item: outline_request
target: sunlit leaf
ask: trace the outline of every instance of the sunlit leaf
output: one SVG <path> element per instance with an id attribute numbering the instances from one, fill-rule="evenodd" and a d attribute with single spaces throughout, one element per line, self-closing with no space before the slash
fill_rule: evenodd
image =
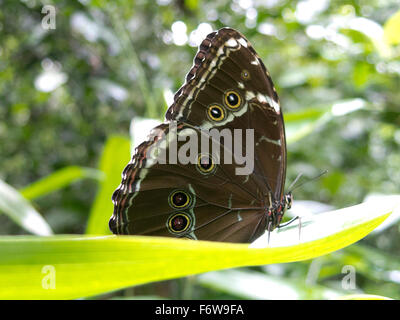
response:
<path id="1" fill-rule="evenodd" d="M 390 44 L 395 45 L 400 43 L 400 31 L 399 33 L 400 27 L 400 10 L 399 10 L 387 20 L 384 26 L 384 38 L 386 42 L 386 43 Z"/>
<path id="2" fill-rule="evenodd" d="M 291 208 L 285 215 L 292 217 L 298 216 L 303 217 L 328 211 L 330 211 L 334 209 L 334 207 L 321 202 L 306 200 L 302 200 L 296 199 L 293 203 Z"/>
<path id="3" fill-rule="evenodd" d="M 318 128 L 322 126 L 326 123 L 332 118 L 331 114 L 328 109 L 327 111 L 311 109 L 307 110 L 307 109 L 300 112 L 292 113 L 288 113 L 284 114 L 286 135 L 286 139 L 288 144 L 296 142 L 308 135 Z"/>
<path id="4" fill-rule="evenodd" d="M 382 232 L 400 221 L 400 208 L 396 208 L 389 218 L 384 221 L 380 226 L 373 231 L 374 233 L 378 233 Z M 386 195 L 374 193 L 375 194 L 370 194 L 365 197 L 364 201 L 367 202 L 384 203 L 387 201 L 396 201 L 396 200 L 400 202 L 400 196 L 398 195 Z"/>
<path id="5" fill-rule="evenodd" d="M 393 299 L 386 297 L 377 295 L 363 294 L 356 294 L 352 295 L 349 295 L 343 296 L 338 299 L 342 300 L 393 300 Z"/>
<path id="6" fill-rule="evenodd" d="M 99 180 L 103 177 L 102 172 L 95 169 L 76 166 L 69 166 L 64 168 L 60 169 L 20 190 L 21 194 L 26 198 L 31 200 L 45 195 L 58 190 L 72 183 L 85 178 L 90 178 L 94 179 Z"/>
<path id="7" fill-rule="evenodd" d="M 382 57 L 390 57 L 391 52 L 390 48 L 384 40 L 384 31 L 381 25 L 375 21 L 371 19 L 364 17 L 355 17 L 350 19 L 345 19 L 342 21 L 344 29 L 349 29 L 358 32 L 368 38 Z"/>
<path id="8" fill-rule="evenodd" d="M 302 221 L 301 237 L 299 242 L 299 229 L 295 225 L 272 232 L 270 246 L 263 236 L 249 247 L 248 245 L 154 237 L 132 236 L 110 236 L 94 237 L 86 236 L 22 237 L 0 237 L 0 284 L 5 290 L 0 291 L 0 299 L 38 299 L 42 298 L 61 299 L 75 298 L 94 295 L 129 286 L 201 273 L 209 271 L 244 266 L 272 264 L 305 260 L 320 256 L 347 246 L 364 237 L 386 219 L 398 202 L 389 202 L 383 205 L 369 203 L 321 214 L 311 218 L 307 218 Z M 52 284 L 56 289 L 51 289 Z"/>
<path id="9" fill-rule="evenodd" d="M 188 9 L 192 10 L 196 10 L 198 7 L 198 0 L 184 0 L 185 4 L 188 8 Z"/>
<path id="10" fill-rule="evenodd" d="M 113 204 L 111 200 L 112 194 L 121 182 L 121 174 L 124 168 L 128 163 L 130 159 L 130 140 L 124 137 L 114 136 L 108 139 L 105 145 L 100 161 L 99 170 L 104 173 L 105 178 L 100 182 L 98 191 L 90 212 L 86 233 L 93 234 L 110 234 L 108 226 L 108 221 L 113 211 Z"/>
<path id="11" fill-rule="evenodd" d="M 389 254 L 381 250 L 365 245 L 358 244 L 357 246 L 352 246 L 345 249 L 348 256 L 361 261 L 368 267 L 364 268 L 357 268 L 357 272 L 362 274 L 366 278 L 372 279 L 378 286 L 381 281 L 390 281 L 397 287 L 400 283 L 400 256 Z"/>
<path id="12" fill-rule="evenodd" d="M 2 212 L 9 216 L 10 218 L 27 231 L 34 234 L 44 236 L 51 235 L 52 231 L 50 227 L 40 214 L 32 206 L 19 192 L 5 182 L 0 179 L 0 212 Z"/>
<path id="13" fill-rule="evenodd" d="M 139 295 L 136 295 L 132 296 L 119 296 L 113 297 L 109 300 L 168 300 L 168 298 L 162 297 L 163 296 L 149 295 L 145 295 L 141 296 Z"/>
<path id="14" fill-rule="evenodd" d="M 361 109 L 365 108 L 366 102 L 362 99 L 357 98 L 353 99 L 349 99 L 341 101 L 338 101 L 330 106 L 319 109 L 311 108 L 301 110 L 303 111 L 288 113 L 284 114 L 285 126 L 287 143 L 290 144 L 298 141 L 320 128 L 336 117 L 343 116 Z"/>
<path id="15" fill-rule="evenodd" d="M 244 270 L 226 270 L 206 273 L 197 277 L 196 281 L 204 286 L 236 296 L 240 298 L 249 299 L 276 300 L 322 299 L 331 299 L 343 296 L 343 292 L 319 286 L 314 286 L 312 291 L 304 287 L 304 280 L 298 281 L 289 280 L 274 276 L 270 276 L 259 272 Z"/>
<path id="16" fill-rule="evenodd" d="M 147 140 L 148 136 L 153 128 L 161 124 L 161 121 L 157 119 L 137 117 L 136 117 L 131 120 L 130 128 L 131 146 L 131 151 L 134 151 L 137 146 L 143 142 Z"/>

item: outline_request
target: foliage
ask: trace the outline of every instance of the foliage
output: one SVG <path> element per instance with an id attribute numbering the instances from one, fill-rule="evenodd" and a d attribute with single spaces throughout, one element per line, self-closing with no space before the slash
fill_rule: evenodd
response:
<path id="1" fill-rule="evenodd" d="M 273 233 L 274 242 L 268 243 L 267 238 L 259 239 L 249 248 L 247 244 L 235 244 L 154 237 L 132 236 L 85 237 L 73 236 L 35 237 L 0 237 L 0 283 L 9 289 L 0 292 L 0 299 L 54 299 L 79 298 L 148 282 L 196 274 L 207 271 L 243 266 L 300 261 L 323 255 L 353 243 L 366 235 L 384 220 L 392 212 L 390 206 L 384 209 L 367 203 L 366 204 L 319 215 L 316 219 L 309 219 L 303 222 L 303 236 L 300 242 L 297 227 Z M 53 275 L 47 271 L 53 270 Z"/>
<path id="2" fill-rule="evenodd" d="M 122 168 L 129 160 L 127 141 L 131 119 L 136 116 L 162 119 L 172 93 L 178 89 L 191 65 L 201 33 L 228 26 L 238 29 L 250 40 L 270 71 L 282 103 L 288 136 L 288 186 L 300 172 L 311 178 L 328 169 L 328 174 L 295 190 L 295 198 L 312 200 L 339 208 L 359 203 L 372 194 L 399 194 L 400 168 L 400 107 L 399 16 L 397 0 L 369 0 L 363 1 L 321 0 L 283 1 L 183 1 L 161 0 L 156 2 L 88 0 L 75 1 L 3 0 L 0 4 L 0 178 L 7 183 L 1 186 L 3 204 L 13 199 L 27 212 L 31 212 L 55 233 L 82 234 L 86 232 L 105 233 L 112 208 L 111 193 L 118 185 Z M 236 270 L 233 278 L 250 280 L 254 273 L 261 277 L 273 278 L 284 286 L 291 282 L 298 298 L 312 298 L 317 296 L 301 294 L 307 291 L 330 292 L 340 287 L 343 266 L 352 265 L 357 271 L 357 289 L 344 292 L 349 294 L 362 292 L 399 299 L 400 241 L 397 214 L 387 225 L 356 244 L 336 252 L 307 261 Z M 234 286 L 209 286 L 205 278 L 197 277 L 135 287 L 135 294 L 179 298 L 228 298 L 243 297 Z M 14 214 L 15 210 L 3 205 L 0 217 L 0 234 L 13 236 L 34 232 Z M 57 11 L 55 30 L 42 29 L 43 4 L 53 4 Z M 117 144 L 118 156 L 108 161 L 104 145 L 108 146 L 113 136 L 122 136 Z M 376 205 L 387 200 L 377 197 Z M 19 189 L 26 199 L 22 199 L 15 189 Z M 296 215 L 296 201 L 292 211 Z"/>

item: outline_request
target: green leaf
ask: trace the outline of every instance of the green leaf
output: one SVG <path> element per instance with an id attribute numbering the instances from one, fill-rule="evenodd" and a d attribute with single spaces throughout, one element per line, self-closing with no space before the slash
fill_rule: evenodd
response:
<path id="1" fill-rule="evenodd" d="M 348 99 L 336 102 L 330 106 L 327 106 L 320 109 L 313 108 L 303 109 L 302 111 L 289 113 L 284 114 L 286 137 L 287 143 L 290 144 L 298 141 L 317 130 L 336 117 L 345 115 L 366 107 L 366 101 L 360 98 L 355 98 L 353 99 Z"/>
<path id="2" fill-rule="evenodd" d="M 20 190 L 21 194 L 27 199 L 31 200 L 45 195 L 58 190 L 67 186 L 76 181 L 86 178 L 91 178 L 99 180 L 103 177 L 101 172 L 95 169 L 76 166 L 68 166 L 57 171 L 39 180 Z"/>
<path id="3" fill-rule="evenodd" d="M 330 174 L 322 178 L 322 184 L 327 191 L 333 195 L 337 193 L 344 182 L 346 178 L 345 174 L 339 171 L 332 171 L 334 172 L 330 172 Z"/>
<path id="4" fill-rule="evenodd" d="M 300 112 L 290 113 L 284 114 L 286 136 L 287 144 L 291 144 L 300 140 L 314 131 L 319 127 L 323 125 L 332 119 L 332 116 L 329 110 L 320 110 L 309 108 L 311 109 L 305 109 Z"/>
<path id="5" fill-rule="evenodd" d="M 0 212 L 3 212 L 7 215 L 19 225 L 27 231 L 37 235 L 41 235 L 45 236 L 50 235 L 53 233 L 50 227 L 44 219 L 18 191 L 0 179 Z"/>
<path id="6" fill-rule="evenodd" d="M 372 77 L 371 75 L 375 72 L 374 67 L 370 64 L 366 62 L 362 61 L 359 62 L 358 62 L 354 65 L 354 69 L 352 73 L 352 79 L 355 87 L 359 87 L 360 88 L 365 86 L 369 83 L 368 82 Z"/>
<path id="7" fill-rule="evenodd" d="M 111 136 L 106 142 L 100 161 L 99 169 L 104 173 L 105 177 L 100 183 L 98 192 L 90 212 L 86 233 L 89 234 L 110 234 L 108 226 L 108 221 L 113 211 L 113 204 L 111 200 L 112 194 L 121 182 L 121 173 L 130 160 L 130 141 L 128 138 L 117 136 Z"/>
<path id="8" fill-rule="evenodd" d="M 384 38 L 386 43 L 388 44 L 395 45 L 400 43 L 400 10 L 393 15 L 388 19 L 384 26 Z"/>
<path id="9" fill-rule="evenodd" d="M 184 0 L 185 4 L 189 10 L 194 10 L 198 9 L 198 0 Z"/>
<path id="10" fill-rule="evenodd" d="M 142 296 L 137 295 L 133 296 L 116 296 L 109 299 L 112 300 L 168 300 L 168 298 L 160 296 L 154 295 L 144 295 Z"/>
<path id="11" fill-rule="evenodd" d="M 349 295 L 343 296 L 338 299 L 342 300 L 392 300 L 394 299 L 378 295 L 362 294 L 352 294 L 354 295 Z"/>
<path id="12" fill-rule="evenodd" d="M 270 246 L 262 237 L 251 245 L 177 239 L 170 238 L 135 236 L 105 236 L 99 237 L 75 236 L 33 237 L 0 237 L 0 286 L 7 289 L 0 291 L 0 299 L 68 299 L 94 295 L 130 286 L 217 270 L 245 266 L 290 262 L 311 259 L 345 247 L 364 237 L 386 219 L 398 204 L 398 200 L 382 204 L 371 202 L 322 214 L 302 220 L 301 238 L 299 242 L 299 230 L 295 225 L 272 232 Z"/>
<path id="13" fill-rule="evenodd" d="M 196 281 L 202 285 L 216 290 L 225 292 L 243 299 L 282 300 L 317 299 L 327 299 L 339 297 L 344 295 L 344 291 L 335 290 L 318 285 L 314 285 L 312 290 L 304 286 L 304 279 L 293 280 L 289 280 L 276 276 L 270 276 L 264 273 L 246 270 L 226 270 L 206 273 L 197 277 Z"/>

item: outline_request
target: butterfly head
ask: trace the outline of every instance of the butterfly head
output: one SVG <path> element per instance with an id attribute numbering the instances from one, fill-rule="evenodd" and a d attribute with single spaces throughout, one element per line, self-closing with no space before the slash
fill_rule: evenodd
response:
<path id="1" fill-rule="evenodd" d="M 291 192 L 288 192 L 285 196 L 285 209 L 287 210 L 291 209 L 293 198 L 293 196 Z"/>

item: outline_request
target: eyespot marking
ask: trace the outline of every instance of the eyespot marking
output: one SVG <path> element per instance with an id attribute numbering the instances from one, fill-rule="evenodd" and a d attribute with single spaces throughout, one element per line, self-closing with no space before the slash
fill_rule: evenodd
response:
<path id="1" fill-rule="evenodd" d="M 243 70 L 241 73 L 241 78 L 244 80 L 249 80 L 250 78 L 250 74 L 248 70 Z"/>
<path id="2" fill-rule="evenodd" d="M 190 195 L 190 194 L 185 191 L 181 190 L 174 190 L 170 195 L 168 200 L 171 207 L 175 209 L 183 209 L 187 208 L 191 206 L 193 202 L 193 199 Z"/>
<path id="3" fill-rule="evenodd" d="M 191 225 L 192 220 L 190 216 L 184 212 L 180 212 L 170 216 L 167 222 L 167 226 L 169 231 L 174 234 L 181 234 L 188 230 Z"/>
<path id="4" fill-rule="evenodd" d="M 241 106 L 242 102 L 242 100 L 240 96 L 237 92 L 233 90 L 230 90 L 226 92 L 224 96 L 224 105 L 230 109 L 237 109 Z"/>
<path id="5" fill-rule="evenodd" d="M 210 119 L 214 121 L 220 122 L 220 121 L 224 120 L 225 116 L 225 112 L 222 106 L 221 106 L 217 104 L 213 104 L 209 106 L 207 110 L 207 114 Z"/>
<path id="6" fill-rule="evenodd" d="M 211 155 L 201 154 L 198 156 L 197 165 L 196 167 L 199 172 L 203 174 L 209 174 L 213 173 L 216 169 L 216 165 L 214 160 Z"/>

